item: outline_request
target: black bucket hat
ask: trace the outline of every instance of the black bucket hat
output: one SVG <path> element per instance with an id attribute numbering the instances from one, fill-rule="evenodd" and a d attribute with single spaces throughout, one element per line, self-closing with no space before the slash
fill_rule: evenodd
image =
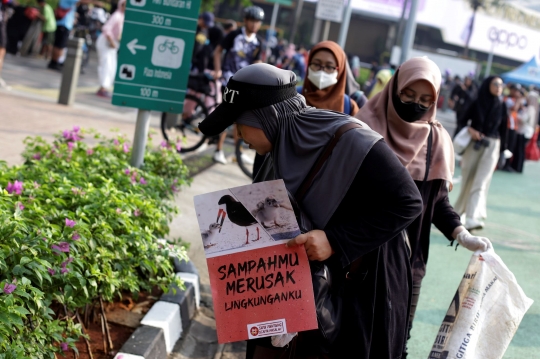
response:
<path id="1" fill-rule="evenodd" d="M 204 135 L 211 136 L 215 136 L 223 132 L 226 128 L 234 123 L 243 112 L 250 110 L 266 107 L 286 100 L 298 95 L 296 88 L 297 83 L 295 74 L 293 72 L 279 69 L 271 65 L 265 64 L 252 64 L 238 71 L 228 82 L 223 92 L 223 101 L 208 117 L 199 124 L 199 128 Z"/>

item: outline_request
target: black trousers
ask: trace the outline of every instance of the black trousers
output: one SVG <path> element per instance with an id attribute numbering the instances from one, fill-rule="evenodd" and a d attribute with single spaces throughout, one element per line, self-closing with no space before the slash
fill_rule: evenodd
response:
<path id="1" fill-rule="evenodd" d="M 523 172 L 523 168 L 525 160 L 525 148 L 528 141 L 522 134 L 517 134 L 514 148 L 512 161 L 511 166 L 516 172 L 521 173 Z"/>

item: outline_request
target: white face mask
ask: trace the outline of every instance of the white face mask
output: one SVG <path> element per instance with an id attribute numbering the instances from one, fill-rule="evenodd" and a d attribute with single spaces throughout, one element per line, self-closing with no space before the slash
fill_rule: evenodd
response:
<path id="1" fill-rule="evenodd" d="M 339 81 L 337 80 L 338 72 L 336 71 L 330 75 L 322 70 L 317 71 L 308 70 L 308 79 L 318 88 L 322 90 L 337 83 Z"/>

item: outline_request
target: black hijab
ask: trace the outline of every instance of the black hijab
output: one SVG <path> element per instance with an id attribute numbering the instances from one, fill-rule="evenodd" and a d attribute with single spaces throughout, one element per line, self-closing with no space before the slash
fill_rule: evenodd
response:
<path id="1" fill-rule="evenodd" d="M 478 93 L 477 99 L 473 101 L 466 113 L 467 118 L 472 120 L 471 126 L 484 134 L 488 135 L 498 128 L 503 118 L 503 101 L 498 97 L 493 95 L 490 90 L 491 82 L 496 78 L 501 78 L 498 76 L 490 76 L 483 81 Z"/>
<path id="2" fill-rule="evenodd" d="M 357 173 L 365 157 L 375 143 L 383 138 L 360 121 L 343 113 L 326 110 L 320 110 L 306 105 L 304 96 L 298 95 L 292 98 L 270 106 L 245 112 L 236 122 L 244 125 L 261 128 L 273 146 L 271 157 L 273 164 L 273 178 L 283 179 L 288 190 L 294 195 L 304 180 L 332 137 L 341 126 L 349 122 L 355 122 L 361 124 L 363 128 L 348 131 L 339 141 L 303 199 L 302 206 L 316 228 L 323 229 L 345 196 Z"/>

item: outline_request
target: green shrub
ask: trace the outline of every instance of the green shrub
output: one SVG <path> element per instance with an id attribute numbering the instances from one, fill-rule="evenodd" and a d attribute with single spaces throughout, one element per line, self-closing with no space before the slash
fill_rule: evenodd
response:
<path id="1" fill-rule="evenodd" d="M 74 313 L 100 297 L 107 302 L 119 297 L 124 290 L 136 294 L 159 285 L 165 292 L 172 283 L 182 285 L 175 275 L 170 255 L 186 258 L 185 248 L 171 244 L 163 246 L 156 239 L 165 237 L 169 230 L 168 224 L 177 210 L 173 203 L 174 193 L 182 186 L 188 184 L 188 173 L 174 147 L 164 142 L 158 150 L 147 150 L 142 168 L 138 169 L 129 166 L 130 145 L 124 136 L 108 139 L 92 131 L 85 132 L 75 128 L 58 135 L 51 145 L 39 137 L 25 139 L 24 165 L 10 167 L 0 161 L 0 358 L 55 358 L 54 353 L 73 348 L 81 333 L 81 325 L 73 319 Z M 93 148 L 82 139 L 87 133 L 93 135 Z"/>

